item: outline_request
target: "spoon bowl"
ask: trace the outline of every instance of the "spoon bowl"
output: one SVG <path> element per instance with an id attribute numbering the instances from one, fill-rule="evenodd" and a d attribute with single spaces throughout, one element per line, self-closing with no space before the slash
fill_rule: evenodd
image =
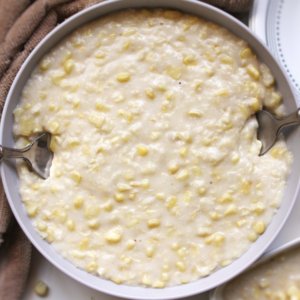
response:
<path id="1" fill-rule="evenodd" d="M 300 124 L 300 108 L 297 111 L 283 118 L 279 118 L 275 116 L 264 110 L 259 111 L 255 114 L 259 125 L 257 132 L 257 138 L 261 141 L 262 145 L 260 153 L 260 156 L 264 155 L 269 149 L 273 146 L 282 130 L 286 127 L 295 125 Z"/>
<path id="2" fill-rule="evenodd" d="M 48 178 L 50 174 L 50 168 L 52 164 L 53 157 L 53 153 L 50 148 L 51 134 L 49 133 L 43 133 L 30 144 L 22 149 L 17 149 L 0 146 L 0 162 L 4 160 L 21 158 L 27 163 L 34 172 L 44 179 Z"/>

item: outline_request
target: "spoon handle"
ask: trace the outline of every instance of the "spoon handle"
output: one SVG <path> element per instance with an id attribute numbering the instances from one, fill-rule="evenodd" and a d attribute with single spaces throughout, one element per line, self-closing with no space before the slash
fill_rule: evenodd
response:
<path id="1" fill-rule="evenodd" d="M 275 118 L 279 121 L 279 125 L 277 131 L 277 135 L 286 127 L 295 125 L 300 124 L 300 108 L 297 109 L 299 110 L 297 110 L 291 114 L 283 118 Z"/>
<path id="2" fill-rule="evenodd" d="M 24 155 L 24 153 L 30 150 L 32 146 L 32 144 L 29 144 L 29 145 L 22 149 L 16 149 L 12 148 L 4 147 L 0 145 L 0 162 L 4 161 L 2 160 L 13 159 L 21 158 L 27 160 L 27 159 Z"/>

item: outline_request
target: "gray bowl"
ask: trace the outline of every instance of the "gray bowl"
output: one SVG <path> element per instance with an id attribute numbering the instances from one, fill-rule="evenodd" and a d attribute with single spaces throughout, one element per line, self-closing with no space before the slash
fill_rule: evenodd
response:
<path id="1" fill-rule="evenodd" d="M 287 219 L 295 201 L 299 190 L 300 156 L 299 146 L 300 136 L 300 128 L 296 127 L 287 134 L 287 142 L 289 150 L 293 153 L 294 161 L 282 204 L 266 231 L 250 248 L 245 254 L 228 266 L 210 275 L 195 282 L 174 287 L 162 289 L 131 287 L 114 283 L 89 274 L 77 268 L 66 260 L 41 238 L 34 228 L 24 209 L 18 190 L 18 177 L 13 163 L 5 162 L 1 164 L 1 174 L 6 194 L 14 215 L 25 233 L 37 249 L 52 263 L 62 271 L 78 281 L 96 290 L 120 297 L 132 299 L 174 299 L 189 296 L 206 291 L 222 284 L 240 273 L 258 259 L 268 247 L 278 234 Z M 59 26 L 44 39 L 31 54 L 23 65 L 12 85 L 4 108 L 0 132 L 0 144 L 10 147 L 15 146 L 12 133 L 13 117 L 12 112 L 17 105 L 23 88 L 31 73 L 42 57 L 59 41 L 78 27 L 108 13 L 121 9 L 143 7 L 163 7 L 177 9 L 212 21 L 228 29 L 239 37 L 247 41 L 260 60 L 270 68 L 275 77 L 278 90 L 282 94 L 287 113 L 293 112 L 296 108 L 295 96 L 283 70 L 261 41 L 243 24 L 221 10 L 200 2 L 189 0 L 115 0 L 96 5 L 72 17 Z"/>

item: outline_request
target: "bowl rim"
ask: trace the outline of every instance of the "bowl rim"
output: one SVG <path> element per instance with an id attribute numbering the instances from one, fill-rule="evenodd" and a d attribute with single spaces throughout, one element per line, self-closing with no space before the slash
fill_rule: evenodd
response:
<path id="1" fill-rule="evenodd" d="M 42 248 L 42 239 L 36 239 L 22 220 L 22 216 L 17 212 L 16 205 L 10 194 L 10 184 L 6 177 L 6 166 L 1 163 L 1 172 L 4 189 L 6 193 L 9 204 L 19 224 L 26 235 L 32 243 L 44 257 L 60 270 L 72 278 L 89 287 L 114 296 L 132 299 L 175 299 L 190 296 L 207 291 L 231 279 L 240 273 L 260 257 L 262 253 L 266 250 L 276 237 L 285 223 L 293 207 L 299 192 L 299 177 L 297 180 L 297 187 L 285 215 L 273 236 L 267 240 L 256 254 L 240 268 L 226 277 L 201 289 L 196 286 L 198 282 L 211 276 L 199 279 L 191 283 L 162 289 L 158 289 L 138 287 L 130 287 L 123 285 L 118 286 L 106 283 L 107 287 L 100 287 L 92 283 L 87 279 L 83 279 L 84 275 L 78 276 L 59 263 L 55 257 L 45 252 Z M 194 0 L 152 0 L 150 6 L 148 0 L 111 0 L 106 2 L 102 2 L 84 10 L 74 15 L 58 26 L 43 39 L 31 53 L 22 66 L 13 82 L 6 100 L 2 115 L 2 120 L 6 119 L 9 104 L 12 98 L 13 93 L 19 81 L 27 66 L 48 40 L 55 36 L 64 28 L 78 19 L 99 9 L 121 4 L 121 8 L 112 8 L 109 13 L 117 11 L 121 9 L 146 7 L 150 8 L 157 7 L 178 9 L 176 6 L 187 3 L 196 5 L 200 8 L 208 10 L 226 19 L 250 34 L 264 51 L 268 53 L 269 58 L 278 68 L 286 81 L 286 86 L 296 105 L 296 98 L 293 90 L 284 70 L 260 39 L 246 26 L 232 16 L 221 10 L 205 3 Z M 97 18 L 89 18 L 89 20 L 74 27 L 67 33 L 69 34 L 77 28 L 96 19 Z M 0 125 L 0 144 L 3 141 L 4 127 L 5 120 Z M 194 14 L 204 18 L 197 10 Z M 64 38 L 62 37 L 53 44 L 52 47 Z M 189 14 L 193 14 L 184 9 L 180 9 Z M 246 253 L 249 252 L 249 248 L 241 257 L 245 256 Z M 124 286 L 130 288 L 130 293 L 124 287 Z M 218 19 L 211 21 L 218 24 Z M 274 223 L 275 214 L 274 216 L 270 224 Z M 131 6 L 126 6 L 128 3 L 135 4 Z M 238 36 L 236 33 L 229 29 L 234 35 Z M 192 288 L 193 289 L 183 288 L 183 286 Z M 80 269 L 81 273 L 86 273 L 86 272 Z M 159 5 L 153 5 L 153 3 L 159 3 Z M 101 281 L 106 280 L 98 277 Z M 108 14 L 104 13 L 98 17 Z M 215 274 L 221 270 L 211 273 Z M 53 248 L 49 243 L 49 247 Z M 235 262 L 240 259 L 239 257 Z"/>
<path id="2" fill-rule="evenodd" d="M 288 252 L 297 248 L 300 247 L 300 237 L 299 237 L 292 240 L 291 241 L 278 247 L 263 254 L 260 259 L 248 268 L 238 275 L 239 276 L 260 265 L 265 263 L 271 259 L 277 256 L 286 252 Z M 209 300 L 224 300 L 222 296 L 223 291 L 226 286 L 230 281 L 227 282 L 210 291 L 209 294 Z"/>

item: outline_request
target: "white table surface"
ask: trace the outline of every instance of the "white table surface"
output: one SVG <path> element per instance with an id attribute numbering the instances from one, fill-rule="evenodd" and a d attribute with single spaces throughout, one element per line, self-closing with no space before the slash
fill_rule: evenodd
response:
<path id="1" fill-rule="evenodd" d="M 45 299 L 50 300 L 63 300 L 67 299 L 78 300 L 106 300 L 121 299 L 116 297 L 107 295 L 96 291 L 85 286 L 72 279 L 63 273 L 46 260 L 38 251 L 33 249 L 32 262 L 26 289 L 21 299 L 24 300 L 40 300 L 41 298 L 34 291 L 34 286 L 37 281 L 42 280 L 49 286 L 49 293 Z M 271 250 L 291 241 L 296 238 L 300 237 L 300 198 L 298 198 L 290 217 L 279 235 L 269 248 L 267 251 Z M 264 24 L 264 20 L 267 9 L 268 0 L 255 0 L 254 5 L 249 17 L 249 27 L 256 32 L 264 42 L 266 40 Z M 208 292 L 191 297 L 185 298 L 186 299 L 209 300 Z"/>

